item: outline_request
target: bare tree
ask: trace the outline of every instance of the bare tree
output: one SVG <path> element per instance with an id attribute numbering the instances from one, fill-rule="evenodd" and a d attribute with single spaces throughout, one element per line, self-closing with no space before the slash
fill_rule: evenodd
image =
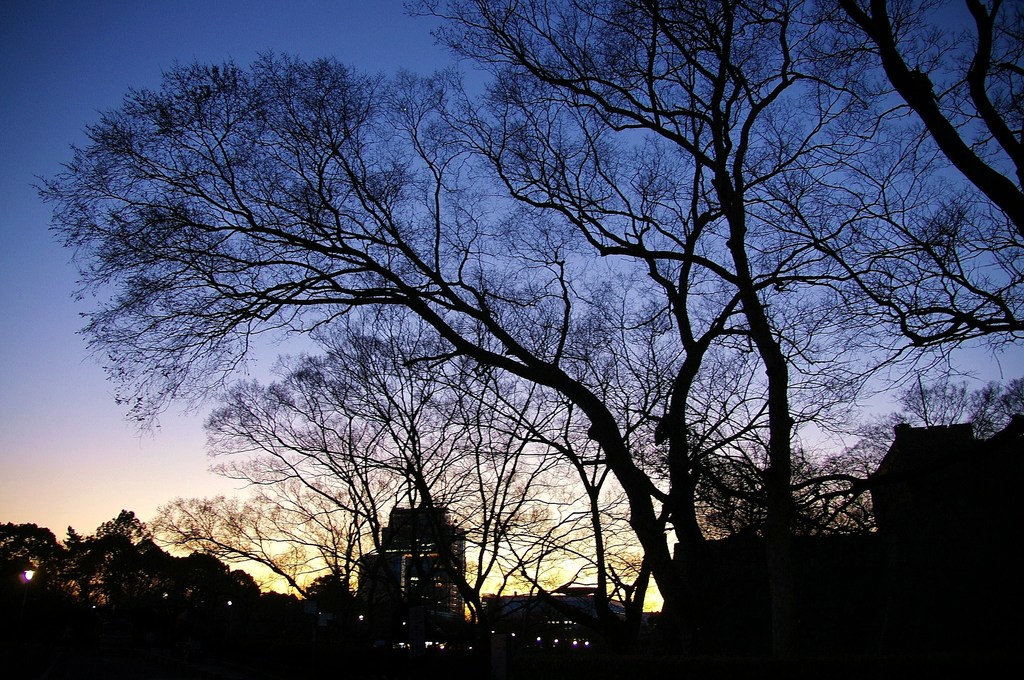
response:
<path id="1" fill-rule="evenodd" d="M 253 333 L 282 328 L 309 331 L 341 311 L 371 305 L 403 305 L 435 327 L 454 353 L 564 393 L 587 417 L 634 508 L 632 524 L 652 552 L 651 561 L 662 578 L 670 578 L 671 559 L 649 497 L 650 485 L 622 440 L 614 416 L 597 395 L 561 366 L 561 347 L 600 312 L 569 283 L 568 270 L 539 261 L 526 266 L 506 258 L 509 241 L 532 242 L 533 237 L 511 232 L 512 225 L 536 228 L 537 240 L 557 246 L 559 234 L 531 215 L 528 222 L 495 222 L 462 147 L 433 115 L 446 96 L 439 82 L 402 81 L 392 88 L 327 61 L 308 64 L 268 56 L 247 73 L 235 67 L 186 67 L 168 74 L 164 92 L 132 92 L 121 111 L 112 113 L 91 130 L 93 141 L 43 193 L 60 204 L 57 213 L 69 246 L 78 249 L 87 281 L 131 290 L 92 315 L 88 332 L 129 391 L 122 397 L 139 417 L 146 418 L 173 397 L 193 393 L 235 366 Z M 602 272 L 572 266 L 596 282 Z"/>
<path id="2" fill-rule="evenodd" d="M 363 560 L 370 552 L 390 549 L 384 530 L 392 507 L 444 509 L 469 549 L 465 557 L 452 546 L 441 546 L 441 558 L 476 622 L 482 615 L 482 591 L 500 588 L 512 570 L 504 561 L 504 547 L 521 529 L 522 517 L 546 503 L 537 493 L 552 486 L 554 458 L 530 450 L 528 441 L 518 437 L 491 400 L 518 404 L 520 420 L 530 405 L 513 398 L 514 386 L 485 371 L 470 372 L 471 365 L 443 359 L 445 352 L 426 327 L 385 312 L 363 325 L 349 317 L 319 336 L 325 355 L 283 360 L 281 381 L 265 386 L 245 382 L 235 387 L 208 422 L 212 452 L 227 460 L 215 469 L 221 474 L 248 482 L 255 491 L 249 501 L 179 500 L 164 508 L 158 525 L 163 540 L 228 559 L 254 560 L 267 566 L 303 593 L 313 577 L 326 572 L 354 591 Z"/>
<path id="3" fill-rule="evenodd" d="M 857 27 L 857 36 L 866 38 L 893 88 L 921 122 L 944 156 L 1007 217 L 1019 236 L 1024 236 L 1024 137 L 1024 100 L 1021 95 L 1024 84 L 1024 12 L 1016 2 L 969 0 L 953 3 L 935 0 L 893 3 L 883 0 L 837 0 L 846 17 Z"/>
<path id="4" fill-rule="evenodd" d="M 407 311 L 433 329 L 434 341 L 414 347 L 403 363 L 434 374 L 413 393 L 382 382 L 383 403 L 333 392 L 287 415 L 301 418 L 345 405 L 378 426 L 356 431 L 361 447 L 389 442 L 386 459 L 353 457 L 339 470 L 329 455 L 317 461 L 326 476 L 346 475 L 371 488 L 364 471 L 398 473 L 405 497 L 428 503 L 485 470 L 528 453 L 508 437 L 493 460 L 481 455 L 497 442 L 460 443 L 448 417 L 497 402 L 449 399 L 445 417 L 426 422 L 390 417 L 405 395 L 430 398 L 477 370 L 496 382 L 466 382 L 470 394 L 502 394 L 508 384 L 540 398 L 539 420 L 572 410 L 572 418 L 550 420 L 545 460 L 585 464 L 576 467 L 589 544 L 622 526 L 594 511 L 608 498 L 624 499 L 630 531 L 643 555 L 634 584 L 651 575 L 680 625 L 678 639 L 693 644 L 700 616 L 701 488 L 716 488 L 733 498 L 750 486 L 763 501 L 777 653 L 794 650 L 792 535 L 797 516 L 794 494 L 795 435 L 804 424 L 836 421 L 875 367 L 901 354 L 904 333 L 923 344 L 1005 331 L 1009 326 L 981 318 L 1016 318 L 1013 280 L 974 291 L 990 305 L 961 324 L 960 301 L 974 278 L 961 275 L 968 249 L 946 258 L 926 238 L 915 246 L 916 261 L 879 246 L 909 238 L 908 223 L 944 234 L 948 205 L 935 213 L 934 192 L 891 209 L 896 179 L 933 168 L 898 155 L 895 171 L 874 173 L 891 149 L 877 140 L 878 93 L 865 86 L 871 55 L 838 39 L 836 25 L 800 2 L 608 2 L 454 2 L 425 8 L 450 20 L 441 36 L 456 50 L 494 69 L 493 87 L 478 101 L 465 98 L 453 76 L 370 78 L 328 60 L 309 63 L 269 55 L 249 68 L 188 66 L 171 70 L 160 91 L 136 91 L 89 129 L 90 141 L 42 192 L 55 206 L 55 226 L 78 257 L 87 290 L 113 291 L 90 316 L 87 333 L 125 391 L 119 397 L 143 420 L 174 399 L 199 396 L 233 371 L 259 333 L 323 331 L 328 325 L 390 307 Z M 292 479 L 301 464 L 334 450 L 336 433 L 320 426 L 280 431 L 242 400 L 217 426 L 283 460 L 260 471 Z M 348 496 L 307 484 L 308 491 L 348 501 L 371 525 L 381 490 Z M 1013 273 L 1017 246 L 1011 242 L 994 254 L 999 271 Z M 900 296 L 894 285 L 908 266 L 918 272 L 912 294 Z M 293 375 L 315 387 L 322 365 Z M 369 338 L 366 358 L 387 356 L 386 347 Z M 611 591 L 617 565 L 597 564 Z M 960 229 L 957 242 L 974 249 L 977 234 Z M 926 294 L 956 301 L 938 310 Z M 501 538 L 482 525 L 481 545 Z M 275 395 L 254 390 L 253 404 Z M 523 518 L 545 516 L 518 505 Z M 576 539 L 551 541 L 559 550 Z"/>
<path id="5" fill-rule="evenodd" d="M 823 6 L 823 13 L 848 53 L 865 56 L 881 87 L 874 99 L 880 103 L 876 153 L 848 159 L 850 171 L 846 184 L 836 188 L 836 197 L 860 209 L 844 236 L 821 246 L 847 268 L 859 294 L 868 301 L 862 313 L 892 322 L 913 344 L 951 347 L 977 338 L 994 345 L 1017 342 L 1022 334 L 1024 303 L 1020 289 L 1024 218 L 1021 91 L 1024 87 L 1022 13 L 1018 3 L 970 1 L 922 1 L 890 3 L 885 0 L 841 0 Z"/>
<path id="6" fill-rule="evenodd" d="M 627 645 L 637 641 L 650 581 L 650 573 L 628 524 L 628 501 L 603 461 L 601 450 L 586 433 L 589 424 L 564 397 L 549 393 L 537 413 L 531 413 L 518 403 L 503 400 L 507 422 L 512 423 L 517 434 L 531 447 L 539 447 L 557 460 L 562 483 L 546 489 L 549 517 L 542 523 L 510 537 L 508 549 L 513 557 L 509 564 L 518 575 L 518 581 L 569 619 L 588 627 L 612 645 Z M 552 596 L 553 592 L 567 586 L 586 587 L 592 591 L 593 612 L 566 604 Z M 627 391 L 606 378 L 607 396 L 622 398 Z"/>
<path id="7" fill-rule="evenodd" d="M 355 565 L 362 536 L 354 531 L 359 525 L 339 522 L 343 514 L 337 507 L 325 507 L 322 497 L 304 493 L 296 484 L 276 484 L 258 487 L 258 492 L 245 499 L 220 497 L 197 499 L 178 498 L 160 507 L 152 526 L 158 539 L 162 544 L 213 556 L 228 563 L 251 563 L 263 566 L 303 596 L 308 596 L 310 583 L 317 575 L 330 574 L 347 585 L 354 586 Z"/>
<path id="8" fill-rule="evenodd" d="M 777 652 L 792 646 L 788 537 L 799 515 L 792 494 L 827 515 L 861 528 L 867 520 L 853 477 L 840 472 L 793 480 L 796 457 L 791 441 L 803 417 L 826 419 L 799 398 L 812 394 L 819 404 L 840 404 L 856 390 L 855 380 L 838 380 L 845 355 L 822 345 L 824 335 L 863 346 L 877 343 L 874 359 L 882 363 L 900 351 L 889 329 L 919 345 L 945 348 L 979 337 L 996 344 L 1014 341 L 1021 329 L 1021 233 L 1007 226 L 1020 204 L 1020 185 L 981 178 L 1015 167 L 1020 126 L 1019 13 L 968 1 L 979 35 L 967 75 L 950 78 L 944 100 L 919 106 L 892 67 L 884 40 L 872 33 L 879 50 L 865 49 L 859 28 L 850 35 L 850 15 L 869 33 L 880 25 L 928 69 L 956 71 L 950 55 L 916 20 L 929 11 L 928 3 L 901 3 L 889 25 L 884 2 L 872 2 L 869 17 L 854 2 L 843 2 L 844 21 L 828 7 L 802 3 L 494 2 L 423 2 L 423 11 L 449 19 L 438 33 L 453 49 L 492 70 L 497 81 L 476 140 L 514 197 L 538 209 L 560 212 L 600 255 L 644 261 L 672 310 L 690 368 L 683 364 L 671 399 L 678 405 L 695 396 L 683 385 L 709 362 L 707 347 L 724 347 L 729 334 L 747 339 L 764 369 L 763 419 L 727 457 L 704 466 L 707 491 L 727 504 L 761 495 L 773 583 Z M 735 296 L 721 332 L 692 335 L 695 319 L 717 318 L 692 302 L 705 302 L 708 280 Z M 873 81 L 879 55 L 887 78 L 925 122 L 934 146 L 891 107 L 889 83 Z M 667 439 L 677 470 L 694 460 L 679 432 Z M 942 161 L 948 157 L 976 186 L 948 181 Z M 952 143 L 981 128 L 966 163 Z M 683 409 L 666 409 L 663 434 L 684 426 Z M 669 512 L 680 513 L 684 475 L 675 476 Z M 945 108 L 941 131 L 927 110 Z M 683 546 L 697 553 L 699 539 Z M 739 415 L 732 422 L 758 423 Z"/>
<path id="9" fill-rule="evenodd" d="M 497 82 L 476 138 L 481 153 L 491 160 L 512 196 L 536 209 L 557 212 L 602 257 L 638 262 L 649 278 L 652 307 L 665 313 L 683 351 L 658 436 L 667 445 L 671 493 L 665 510 L 683 546 L 684 561 L 699 552 L 699 527 L 693 510 L 694 458 L 685 420 L 694 382 L 710 362 L 728 365 L 721 353 L 751 351 L 758 381 L 748 381 L 729 426 L 737 429 L 733 443 L 718 430 L 714 448 L 744 457 L 743 439 L 754 441 L 765 456 L 756 456 L 757 488 L 764 491 L 776 650 L 783 654 L 793 646 L 791 535 L 794 513 L 791 487 L 794 428 L 818 405 L 836 404 L 855 390 L 860 369 L 846 373 L 838 348 L 822 341 L 828 336 L 850 343 L 831 290 L 851 275 L 820 254 L 820 233 L 843 228 L 822 192 L 844 172 L 838 157 L 862 149 L 865 140 L 850 127 L 865 118 L 859 63 L 829 52 L 829 33 L 801 4 L 600 2 L 524 3 L 450 2 L 425 8 L 450 20 L 439 33 L 455 50 L 493 68 Z"/>
<path id="10" fill-rule="evenodd" d="M 433 327 L 449 352 L 553 390 L 578 409 L 630 506 L 629 522 L 666 602 L 681 615 L 689 598 L 664 534 L 669 525 L 680 540 L 700 540 L 692 498 L 693 472 L 684 410 L 707 351 L 757 358 L 764 376 L 738 401 L 753 419 L 737 430 L 764 429 L 768 464 L 761 472 L 767 490 L 780 649 L 790 645 L 791 575 L 787 544 L 792 519 L 790 439 L 796 413 L 791 391 L 821 413 L 823 381 L 819 370 L 796 382 L 795 362 L 804 352 L 812 365 L 839 348 L 819 341 L 842 320 L 818 314 L 785 315 L 796 298 L 808 309 L 833 310 L 826 297 L 815 302 L 803 283 L 826 264 L 773 224 L 789 210 L 768 191 L 805 147 L 820 149 L 818 137 L 839 99 L 813 114 L 803 137 L 790 138 L 774 157 L 736 151 L 727 140 L 756 132 L 776 138 L 781 131 L 771 106 L 795 79 L 788 53 L 777 59 L 775 74 L 745 75 L 764 43 L 775 45 L 790 30 L 786 14 L 773 15 L 749 44 L 744 36 L 753 15 L 731 16 L 726 32 L 709 31 L 721 15 L 665 16 L 638 7 L 634 28 L 655 27 L 658 41 L 675 55 L 674 32 L 706 40 L 709 58 L 730 68 L 695 72 L 689 98 L 714 97 L 715 125 L 687 114 L 659 127 L 645 154 L 609 145 L 617 122 L 600 120 L 567 141 L 592 187 L 630 190 L 592 206 L 593 195 L 560 194 L 560 184 L 537 185 L 551 196 L 529 196 L 506 171 L 550 173 L 566 149 L 505 145 L 522 158 L 496 154 L 484 127 L 452 125 L 446 81 L 403 78 L 392 84 L 356 75 L 332 62 L 301 63 L 267 56 L 247 72 L 235 67 L 185 67 L 169 73 L 162 92 L 136 92 L 91 130 L 92 142 L 43 193 L 57 203 L 57 220 L 70 246 L 79 250 L 87 282 L 124 290 L 91 316 L 88 332 L 129 391 L 124 397 L 141 417 L 234 367 L 255 332 L 314 329 L 344 311 L 379 305 L 403 305 Z M 630 354 L 631 333 L 612 334 L 604 321 L 615 308 L 624 310 L 622 329 L 651 327 L 659 343 L 674 345 L 682 363 L 672 367 L 640 418 L 619 409 L 630 404 L 609 399 L 601 357 Z M 641 453 L 653 446 L 667 446 L 664 489 Z M 494 169 L 524 208 L 503 208 L 487 177 Z M 678 156 L 663 140 L 676 144 L 689 129 L 689 156 Z M 566 115 L 589 115 L 587 105 L 568 107 Z M 559 140 L 556 136 L 527 135 L 527 143 Z M 748 205 L 766 208 L 750 223 Z M 605 175 L 606 162 L 623 174 Z M 481 153 L 491 167 L 473 161 Z"/>

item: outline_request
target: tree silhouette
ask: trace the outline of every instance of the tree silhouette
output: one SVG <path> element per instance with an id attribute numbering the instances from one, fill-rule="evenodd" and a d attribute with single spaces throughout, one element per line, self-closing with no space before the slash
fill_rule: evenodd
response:
<path id="1" fill-rule="evenodd" d="M 909 345 L 942 347 L 980 337 L 1003 343 L 1020 334 L 1020 239 L 1000 205 L 967 183 L 949 193 L 939 151 L 894 119 L 873 51 L 851 46 L 849 20 L 834 7 L 754 2 L 595 3 L 427 2 L 425 9 L 445 18 L 441 40 L 491 70 L 494 79 L 484 96 L 470 99 L 452 74 L 388 79 L 361 75 L 331 60 L 308 62 L 268 54 L 251 67 L 190 65 L 171 69 L 158 91 L 134 91 L 89 129 L 89 142 L 41 192 L 55 207 L 55 225 L 82 268 L 85 290 L 104 292 L 85 329 L 122 389 L 119 397 L 134 416 L 146 421 L 175 399 L 203 397 L 230 375 L 261 333 L 325 331 L 343 318 L 360 320 L 389 307 L 422 320 L 438 338 L 408 363 L 460 361 L 523 391 L 538 390 L 571 436 L 541 434 L 550 454 L 575 462 L 591 510 L 611 485 L 622 500 L 616 519 L 643 551 L 637 580 L 649 573 L 666 601 L 665 629 L 688 649 L 697 649 L 701 615 L 702 495 L 760 502 L 769 568 L 776 653 L 796 649 L 792 539 L 801 492 L 821 501 L 843 493 L 794 476 L 801 427 L 839 424 L 876 369 L 923 356 Z M 603 541 L 601 512 L 589 512 L 591 539 Z M 1001 72 L 1012 90 L 1018 75 Z"/>
<path id="2" fill-rule="evenodd" d="M 1021 88 L 1023 48 L 1021 31 L 1021 9 L 1012 3 L 964 0 L 965 23 L 942 17 L 936 22 L 930 2 L 889 3 L 885 0 L 839 0 L 838 4 L 871 46 L 890 83 L 920 120 L 941 151 L 964 176 L 1009 218 L 1020 236 L 1024 236 L 1024 149 L 1020 134 L 1022 118 Z M 957 63 L 939 58 L 936 52 L 951 48 L 963 53 Z M 969 40 L 957 35 L 965 29 Z"/>

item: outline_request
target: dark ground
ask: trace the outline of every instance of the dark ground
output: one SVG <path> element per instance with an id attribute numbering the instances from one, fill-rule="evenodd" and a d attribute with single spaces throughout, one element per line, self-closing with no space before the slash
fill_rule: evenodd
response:
<path id="1" fill-rule="evenodd" d="M 129 647 L 54 646 L 5 650 L 5 677 L 29 680 L 180 680 L 202 678 L 212 680 L 277 680 L 286 676 L 262 674 L 234 663 L 209 659 L 191 662 L 165 654 Z"/>
<path id="2" fill-rule="evenodd" d="M 4 660 L 2 676 L 27 680 L 181 680 L 202 678 L 212 680 L 289 680 L 296 677 L 427 680 L 434 678 L 488 680 L 491 676 L 487 659 L 467 653 L 442 654 L 411 660 L 402 654 L 367 652 L 316 659 L 301 650 L 246 662 L 209 657 L 189 659 L 168 652 L 129 646 L 5 646 L 0 648 Z M 1022 658 L 828 658 L 785 661 L 753 658 L 713 659 L 614 655 L 590 652 L 570 655 L 520 655 L 511 661 L 505 680 L 585 680 L 659 678 L 694 680 L 763 680 L 770 677 L 791 680 L 883 680 L 889 678 L 963 677 L 978 678 L 1019 677 L 1024 670 Z"/>

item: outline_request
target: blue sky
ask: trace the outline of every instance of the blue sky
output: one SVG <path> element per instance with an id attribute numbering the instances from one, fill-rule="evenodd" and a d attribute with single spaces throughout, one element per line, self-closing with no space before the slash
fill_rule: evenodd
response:
<path id="1" fill-rule="evenodd" d="M 403 67 L 426 73 L 449 64 L 449 56 L 432 42 L 430 21 L 404 16 L 401 0 L 282 1 L 166 0 L 98 1 L 0 0 L 0 292 L 0 522 L 33 522 L 50 528 L 61 538 L 68 524 L 86 533 L 124 508 L 150 519 L 158 505 L 177 496 L 199 496 L 233 492 L 232 484 L 207 472 L 202 423 L 205 406 L 192 414 L 168 413 L 155 433 L 139 434 L 123 419 L 101 367 L 87 355 L 84 339 L 77 334 L 86 305 L 72 300 L 76 276 L 68 254 L 49 234 L 49 208 L 40 202 L 33 187 L 36 177 L 54 174 L 70 157 L 69 144 L 83 142 L 83 128 L 104 110 L 116 107 L 128 87 L 157 87 L 162 71 L 178 61 L 250 63 L 260 52 L 271 50 L 311 58 L 331 56 L 365 70 L 391 72 Z M 997 364 L 976 353 L 969 364 L 985 379 L 1013 378 L 1024 374 L 1020 350 Z"/>
<path id="2" fill-rule="evenodd" d="M 125 508 L 148 520 L 158 505 L 175 497 L 231 493 L 233 485 L 207 472 L 201 411 L 190 414 L 168 413 L 153 434 L 138 434 L 116 405 L 102 369 L 87 353 L 84 338 L 77 334 L 86 305 L 72 300 L 76 274 L 67 253 L 49 234 L 50 213 L 32 188 L 36 177 L 54 174 L 70 158 L 69 145 L 84 141 L 83 129 L 103 111 L 117 106 L 128 87 L 157 87 L 162 72 L 176 61 L 221 62 L 230 59 L 245 65 L 267 50 L 314 58 L 331 55 L 362 70 L 392 72 L 402 67 L 427 73 L 449 64 L 449 55 L 433 43 L 429 20 L 405 17 L 401 0 L 356 1 L 102 0 L 98 1 L 4 0 L 0 2 L 0 292 L 0 518 L 0 522 L 33 522 L 50 528 L 61 538 L 69 524 L 86 533 Z"/>

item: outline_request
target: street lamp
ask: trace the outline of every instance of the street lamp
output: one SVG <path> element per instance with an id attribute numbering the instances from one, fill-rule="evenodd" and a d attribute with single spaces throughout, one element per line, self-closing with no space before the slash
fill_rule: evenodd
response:
<path id="1" fill-rule="evenodd" d="M 29 584 L 32 580 L 35 574 L 35 570 L 31 569 L 28 569 L 23 571 L 20 576 L 25 585 L 21 607 L 20 620 L 24 620 L 24 615 L 29 587 Z"/>

